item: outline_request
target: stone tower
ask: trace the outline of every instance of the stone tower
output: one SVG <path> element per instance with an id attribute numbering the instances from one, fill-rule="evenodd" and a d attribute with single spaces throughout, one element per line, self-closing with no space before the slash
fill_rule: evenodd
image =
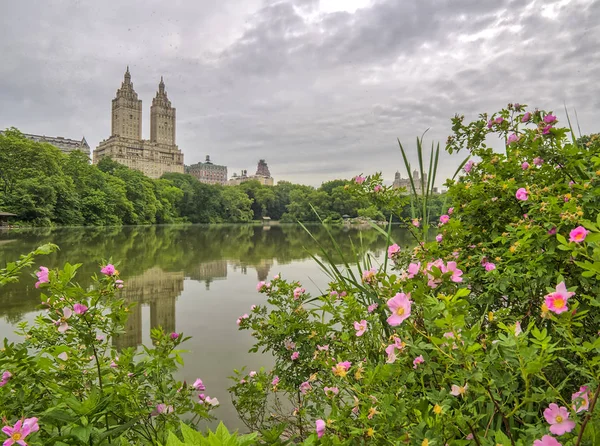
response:
<path id="1" fill-rule="evenodd" d="M 117 91 L 116 96 L 112 101 L 112 136 L 119 136 L 130 139 L 141 140 L 142 136 L 142 101 L 138 99 L 138 96 L 133 87 L 131 80 L 131 76 L 128 66 L 121 87 Z"/>
<path id="2" fill-rule="evenodd" d="M 159 89 L 155 97 L 152 102 L 151 111 L 150 136 L 150 141 L 156 143 L 168 145 L 175 145 L 176 125 L 176 109 L 172 107 L 165 90 L 165 85 L 162 76 L 159 85 Z"/>

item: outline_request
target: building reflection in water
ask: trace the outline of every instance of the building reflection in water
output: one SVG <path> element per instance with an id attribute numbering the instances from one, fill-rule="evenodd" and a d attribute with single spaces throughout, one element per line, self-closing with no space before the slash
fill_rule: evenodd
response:
<path id="1" fill-rule="evenodd" d="M 114 339 L 114 345 L 119 349 L 130 347 L 136 347 L 142 343 L 142 305 L 146 304 L 150 306 L 150 328 L 162 327 L 165 332 L 169 333 L 175 331 L 176 325 L 176 300 L 184 290 L 184 272 L 166 272 L 156 266 L 147 270 L 141 275 L 126 279 L 126 285 L 122 291 L 127 304 L 135 303 L 125 326 L 125 333 Z"/>
<path id="2" fill-rule="evenodd" d="M 125 286 L 122 291 L 123 295 L 127 304 L 136 303 L 131 308 L 129 317 L 124 328 L 124 333 L 114 338 L 114 346 L 119 349 L 138 346 L 142 344 L 142 305 L 150 305 L 150 329 L 161 327 L 167 333 L 176 332 L 176 301 L 184 289 L 184 278 L 205 283 L 206 290 L 210 290 L 210 284 L 216 280 L 223 280 L 227 278 L 228 260 L 218 260 L 200 264 L 186 274 L 182 271 L 176 272 L 167 272 L 158 267 L 154 267 L 145 271 L 143 274 L 125 279 Z M 234 271 L 240 268 L 242 274 L 246 274 L 248 266 L 256 270 L 258 280 L 266 280 L 273 264 L 273 259 L 264 259 L 255 264 L 249 264 L 236 261 L 230 261 Z"/>

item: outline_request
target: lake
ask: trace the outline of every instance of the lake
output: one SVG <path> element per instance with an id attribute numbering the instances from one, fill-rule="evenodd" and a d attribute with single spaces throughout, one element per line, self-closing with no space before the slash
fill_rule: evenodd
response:
<path id="1" fill-rule="evenodd" d="M 20 339 L 14 333 L 15 325 L 22 321 L 34 321 L 41 293 L 34 286 L 33 270 L 42 265 L 52 268 L 61 266 L 66 262 L 82 264 L 76 280 L 82 285 L 87 285 L 92 274 L 99 273 L 99 266 L 109 259 L 117 265 L 126 286 L 121 292 L 128 301 L 137 303 L 127 324 L 126 333 L 115 342 L 118 347 L 136 347 L 142 343 L 149 344 L 150 328 L 161 326 L 168 332 L 177 331 L 193 337 L 182 346 L 190 351 L 184 355 L 185 365 L 178 373 L 178 378 L 192 383 L 199 376 L 207 387 L 206 394 L 219 399 L 221 406 L 215 413 L 231 429 L 244 429 L 231 402 L 227 389 L 233 369 L 245 366 L 252 370 L 271 366 L 270 358 L 248 352 L 253 342 L 248 331 L 238 332 L 236 318 L 250 311 L 251 304 L 265 304 L 265 296 L 256 292 L 256 282 L 281 274 L 285 279 L 301 281 L 307 292 L 318 293 L 327 287 L 328 280 L 310 254 L 322 259 L 317 244 L 303 228 L 297 225 L 274 225 L 265 226 L 241 225 L 176 225 L 133 227 L 0 230 L 0 267 L 42 244 L 52 242 L 61 247 L 57 253 L 37 258 L 34 268 L 22 275 L 20 282 L 0 288 L 0 337 L 15 341 Z M 353 248 L 382 261 L 386 248 L 386 237 L 371 228 L 331 227 L 330 231 L 348 259 L 354 258 Z M 323 227 L 315 225 L 308 227 L 315 238 L 326 247 L 336 262 L 341 262 L 340 256 L 334 255 L 329 236 Z M 411 244 L 407 232 L 395 226 L 392 236 L 401 245 Z"/>

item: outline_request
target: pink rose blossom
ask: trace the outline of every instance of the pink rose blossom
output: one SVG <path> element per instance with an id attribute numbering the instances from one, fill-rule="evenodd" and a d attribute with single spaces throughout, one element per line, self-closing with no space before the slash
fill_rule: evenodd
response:
<path id="1" fill-rule="evenodd" d="M 474 165 L 474 162 L 471 160 L 464 165 L 463 169 L 468 175 L 472 169 Z"/>
<path id="2" fill-rule="evenodd" d="M 342 377 L 345 377 L 352 364 L 352 363 L 348 361 L 338 362 L 335 366 L 331 367 L 334 374 L 334 375 Z"/>
<path id="3" fill-rule="evenodd" d="M 572 394 L 573 408 L 577 413 L 588 410 L 590 401 L 589 400 L 590 396 L 588 386 L 581 386 L 578 392 Z"/>
<path id="4" fill-rule="evenodd" d="M 446 266 L 446 270 L 449 272 L 452 272 L 451 280 L 456 283 L 459 283 L 463 281 L 462 277 L 463 271 L 457 268 L 457 263 L 454 261 L 449 261 Z M 442 271 L 445 272 L 447 271 Z"/>
<path id="5" fill-rule="evenodd" d="M 412 278 L 419 273 L 421 265 L 419 261 L 418 263 L 410 263 L 407 269 L 408 273 L 408 278 L 410 279 Z"/>
<path id="6" fill-rule="evenodd" d="M 359 175 L 360 176 L 356 176 L 354 179 L 355 182 L 360 185 L 361 184 L 363 184 L 366 179 L 366 178 Z"/>
<path id="7" fill-rule="evenodd" d="M 559 436 L 571 431 L 575 428 L 576 424 L 574 421 L 568 419 L 569 415 L 568 409 L 565 407 L 560 407 L 555 403 L 551 403 L 544 411 L 544 417 L 550 425 L 550 432 Z"/>
<path id="8" fill-rule="evenodd" d="M 112 264 L 107 264 L 107 265 L 101 268 L 101 273 L 106 275 L 111 276 L 115 274 L 116 270 L 115 266 Z"/>
<path id="9" fill-rule="evenodd" d="M 524 188 L 519 188 L 516 193 L 515 195 L 518 200 L 523 201 L 527 201 L 528 199 L 528 193 L 526 189 Z"/>
<path id="10" fill-rule="evenodd" d="M 206 390 L 205 386 L 200 378 L 197 378 L 192 385 L 193 388 L 198 391 L 204 391 Z"/>
<path id="11" fill-rule="evenodd" d="M 400 252 L 400 248 L 397 244 L 393 244 L 388 247 L 388 258 L 391 259 L 392 259 L 395 254 L 399 252 Z"/>
<path id="12" fill-rule="evenodd" d="M 49 271 L 48 267 L 40 266 L 40 271 L 39 271 L 35 273 L 39 280 L 35 283 L 35 287 L 38 288 L 43 283 L 48 283 L 49 281 Z"/>
<path id="13" fill-rule="evenodd" d="M 284 341 L 284 345 L 286 349 L 286 350 L 290 351 L 295 349 L 296 348 L 296 344 L 292 341 L 288 339 Z"/>
<path id="14" fill-rule="evenodd" d="M 545 296 L 545 303 L 549 311 L 559 314 L 568 310 L 567 306 L 567 302 L 569 298 L 576 294 L 573 292 L 568 292 L 564 282 L 560 282 L 556 287 L 556 291 L 549 294 Z"/>
<path id="15" fill-rule="evenodd" d="M 376 303 L 372 303 L 374 304 L 369 305 L 367 309 L 368 311 L 368 313 L 372 313 L 374 310 L 378 308 L 378 304 Z"/>
<path id="16" fill-rule="evenodd" d="M 490 262 L 486 262 L 484 266 L 486 271 L 489 272 L 495 270 L 496 268 L 495 264 Z"/>
<path id="17" fill-rule="evenodd" d="M 389 325 L 394 326 L 398 326 L 406 319 L 411 316 L 411 307 L 410 294 L 398 293 L 395 296 L 387 301 L 387 304 L 392 313 L 392 315 L 388 317 L 387 321 Z"/>
<path id="18" fill-rule="evenodd" d="M 256 377 L 257 373 L 256 371 L 251 371 L 249 374 L 250 377 L 252 378 Z"/>
<path id="19" fill-rule="evenodd" d="M 362 276 L 362 281 L 366 283 L 371 284 L 375 282 L 376 280 L 376 276 L 377 270 L 374 266 L 369 270 L 367 270 L 363 271 Z"/>
<path id="20" fill-rule="evenodd" d="M 525 161 L 525 162 L 522 163 L 521 166 L 522 169 L 525 170 L 529 169 L 530 165 L 529 163 Z"/>
<path id="21" fill-rule="evenodd" d="M 513 143 L 513 142 L 517 142 L 519 140 L 519 136 L 517 134 L 513 133 L 508 137 L 507 141 L 507 145 L 509 145 Z"/>
<path id="22" fill-rule="evenodd" d="M 559 442 L 553 437 L 549 435 L 545 435 L 541 438 L 543 439 L 538 439 L 534 441 L 533 446 L 561 446 L 563 445 Z"/>
<path id="23" fill-rule="evenodd" d="M 557 119 L 556 116 L 555 116 L 551 114 L 547 114 L 543 119 L 543 120 L 546 124 L 550 124 L 554 123 Z"/>
<path id="24" fill-rule="evenodd" d="M 465 386 L 452 385 L 450 394 L 454 396 L 464 396 L 465 392 L 466 393 L 468 386 L 468 384 L 463 385 Z"/>
<path id="25" fill-rule="evenodd" d="M 312 389 L 312 388 L 311 384 L 307 381 L 301 383 L 299 387 L 300 392 L 304 395 L 310 390 Z"/>
<path id="26" fill-rule="evenodd" d="M 4 441 L 3 446 L 10 446 L 16 443 L 22 446 L 27 446 L 27 444 L 24 440 L 28 435 L 35 432 L 39 430 L 38 419 L 36 418 L 30 418 L 23 420 L 18 420 L 14 427 L 4 426 L 1 431 L 10 437 Z"/>
<path id="27" fill-rule="evenodd" d="M 155 410 L 153 411 L 151 415 L 153 416 L 157 416 L 161 414 L 168 414 L 173 412 L 173 406 L 164 404 L 165 403 L 162 403 L 157 405 Z"/>
<path id="28" fill-rule="evenodd" d="M 444 237 L 440 234 L 436 235 L 436 241 L 438 242 L 442 242 L 443 238 Z"/>
<path id="29" fill-rule="evenodd" d="M 120 288 L 119 289 L 123 288 L 123 285 L 124 281 L 119 279 L 115 281 L 115 284 L 116 288 Z"/>
<path id="30" fill-rule="evenodd" d="M 293 360 L 297 360 L 299 357 L 299 353 L 300 352 L 296 351 L 292 353 L 291 358 Z"/>
<path id="31" fill-rule="evenodd" d="M 73 305 L 73 312 L 74 310 L 75 314 L 82 315 L 86 313 L 88 309 L 88 307 L 82 304 L 78 303 L 77 303 Z"/>
<path id="32" fill-rule="evenodd" d="M 274 386 L 277 386 L 280 380 L 280 378 L 276 375 L 273 379 L 271 383 L 273 387 Z"/>
<path id="33" fill-rule="evenodd" d="M 495 118 L 494 122 L 497 124 L 501 124 L 504 120 L 504 118 L 500 116 L 496 118 Z"/>
<path id="34" fill-rule="evenodd" d="M 320 351 L 329 351 L 329 345 L 325 345 L 321 346 L 322 345 L 317 345 L 317 349 Z"/>
<path id="35" fill-rule="evenodd" d="M 411 222 L 414 227 L 418 227 L 420 226 L 420 222 L 419 219 L 415 218 L 411 220 Z"/>
<path id="36" fill-rule="evenodd" d="M 319 439 L 324 435 L 326 428 L 326 424 L 324 420 L 320 419 L 319 419 L 315 421 L 316 427 L 316 432 Z"/>
<path id="37" fill-rule="evenodd" d="M 521 122 L 527 122 L 529 121 L 531 117 L 531 113 L 530 112 L 526 112 L 523 116 L 521 120 Z"/>
<path id="38" fill-rule="evenodd" d="M 579 226 L 572 230 L 571 229 L 569 236 L 570 236 L 569 241 L 579 243 L 585 240 L 586 236 L 587 236 L 588 232 L 583 226 Z"/>
<path id="39" fill-rule="evenodd" d="M 491 129 L 492 125 L 493 127 L 494 121 L 495 120 L 490 119 L 487 123 L 488 130 L 489 129 Z"/>
<path id="40" fill-rule="evenodd" d="M 425 361 L 422 355 L 420 355 L 414 359 L 413 362 L 413 368 L 416 369 L 417 369 L 418 365 L 424 363 Z"/>
<path id="41" fill-rule="evenodd" d="M 11 372 L 7 371 L 3 372 L 1 381 L 0 382 L 0 387 L 2 387 L 7 384 L 7 383 L 12 377 L 13 376 Z"/>
<path id="42" fill-rule="evenodd" d="M 547 231 L 547 234 L 551 236 L 556 234 L 557 230 L 557 228 L 556 227 L 552 227 L 551 229 Z"/>
<path id="43" fill-rule="evenodd" d="M 454 211 L 454 207 L 450 207 L 447 212 L 449 214 L 447 215 L 452 215 Z"/>
<path id="44" fill-rule="evenodd" d="M 324 387 L 323 389 L 325 393 L 328 397 L 332 397 L 338 394 L 339 393 L 339 389 L 336 387 Z"/>
<path id="45" fill-rule="evenodd" d="M 381 191 L 382 190 L 382 186 L 380 185 L 376 185 L 374 188 L 374 192 L 377 193 Z"/>
<path id="46" fill-rule="evenodd" d="M 548 126 L 545 126 L 542 132 L 542 134 L 549 134 L 551 129 L 554 128 L 550 125 L 546 125 Z"/>
<path id="47" fill-rule="evenodd" d="M 66 332 L 69 328 L 67 321 L 72 315 L 72 311 L 70 308 L 66 307 L 63 310 L 63 315 L 59 320 L 54 323 L 58 326 L 58 330 L 61 334 L 62 333 Z"/>
<path id="48" fill-rule="evenodd" d="M 539 166 L 541 166 L 544 162 L 543 158 L 537 157 L 533 160 L 534 165 Z"/>
<path id="49" fill-rule="evenodd" d="M 359 322 L 355 321 L 354 323 L 354 327 L 356 331 L 356 336 L 359 337 L 363 335 L 364 334 L 368 327 L 368 323 L 366 320 L 362 320 Z"/>
<path id="50" fill-rule="evenodd" d="M 265 288 L 266 284 L 266 282 L 265 281 L 261 281 L 257 284 L 256 288 L 258 292 L 260 292 Z"/>
<path id="51" fill-rule="evenodd" d="M 450 218 L 448 215 L 445 214 L 440 217 L 440 222 L 441 224 L 445 224 L 449 222 Z"/>
<path id="52" fill-rule="evenodd" d="M 301 287 L 298 287 L 294 289 L 293 293 L 294 299 L 298 299 L 302 295 L 305 293 L 305 289 Z"/>

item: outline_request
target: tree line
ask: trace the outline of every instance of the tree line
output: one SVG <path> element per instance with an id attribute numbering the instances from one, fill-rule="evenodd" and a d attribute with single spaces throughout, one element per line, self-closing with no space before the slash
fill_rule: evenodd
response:
<path id="1" fill-rule="evenodd" d="M 244 223 L 268 217 L 286 222 L 306 222 L 317 221 L 319 217 L 328 221 L 340 220 L 343 216 L 356 217 L 360 216 L 377 220 L 386 220 L 392 211 L 374 207 L 367 197 L 358 197 L 347 187 L 352 180 L 336 180 L 325 182 L 318 188 L 281 181 L 276 186 L 264 186 L 256 181 L 249 181 L 236 186 L 207 185 L 186 174 L 168 173 L 157 179 L 152 179 L 106 157 L 96 165 L 90 164 L 88 156 L 79 150 L 65 154 L 52 145 L 28 140 L 17 129 L 10 129 L 0 136 L 0 211 L 15 213 L 19 222 L 39 226 L 62 225 L 86 226 L 182 223 Z"/>

